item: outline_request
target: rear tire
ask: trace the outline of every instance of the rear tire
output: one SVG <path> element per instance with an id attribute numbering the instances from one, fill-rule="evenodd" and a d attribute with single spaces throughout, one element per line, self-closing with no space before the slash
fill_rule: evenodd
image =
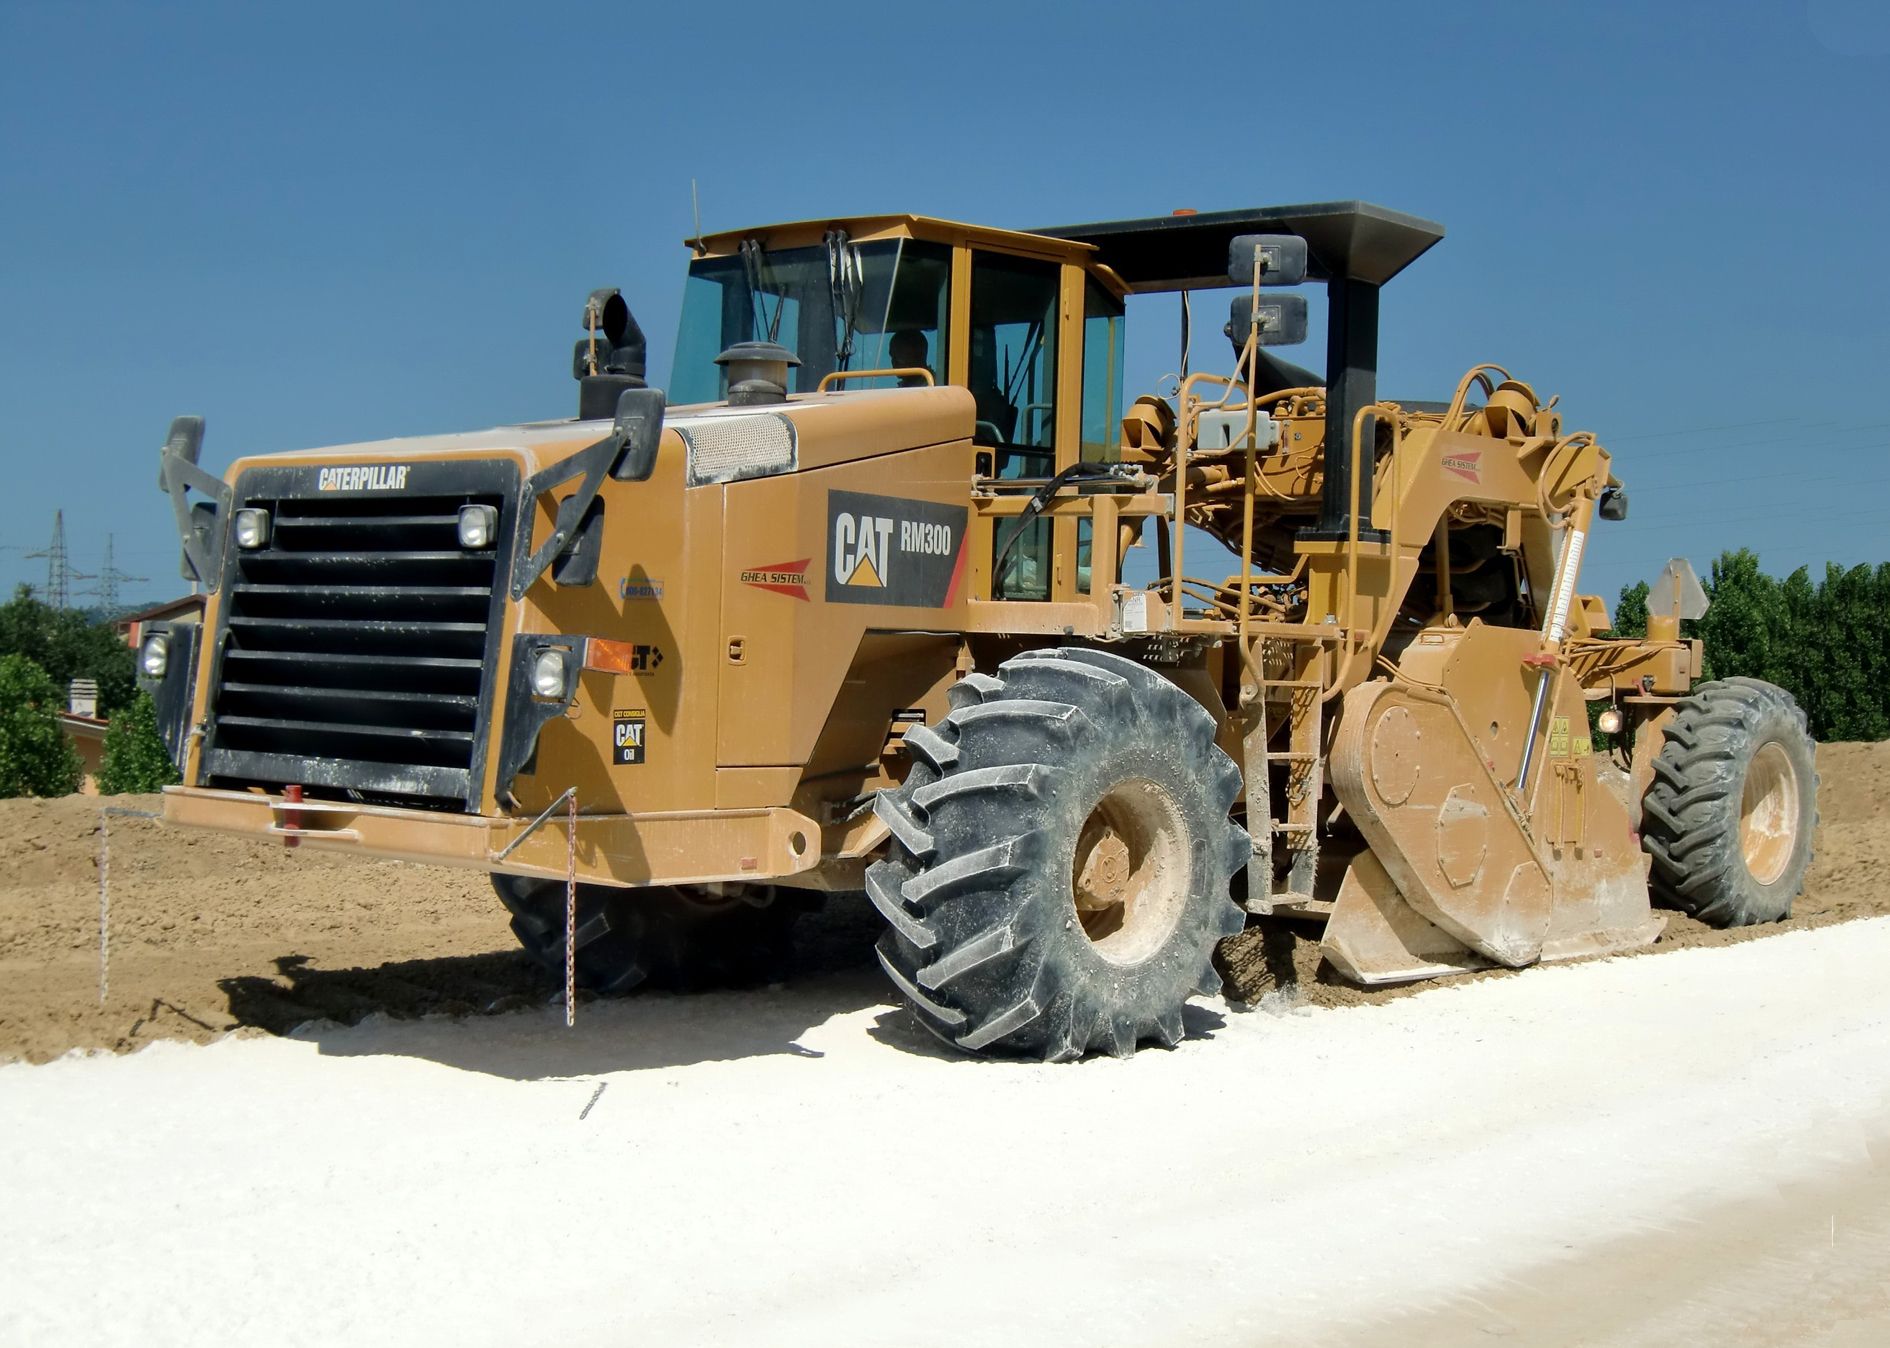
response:
<path id="1" fill-rule="evenodd" d="M 1063 1060 L 1100 1048 L 1125 1057 L 1143 1040 L 1179 1043 L 1186 998 L 1221 989 L 1210 958 L 1219 939 L 1243 929 L 1245 916 L 1229 897 L 1232 874 L 1247 861 L 1248 837 L 1228 816 L 1241 780 L 1233 762 L 1215 746 L 1215 723 L 1204 707 L 1151 669 L 1114 655 L 1090 650 L 1041 650 L 1012 658 L 993 676 L 973 674 L 952 688 L 953 711 L 935 728 L 916 727 L 905 736 L 915 764 L 902 787 L 881 793 L 875 806 L 893 833 L 891 855 L 868 870 L 868 895 L 890 926 L 878 944 L 879 959 L 922 1025 L 940 1038 L 968 1051 Z"/>
<path id="2" fill-rule="evenodd" d="M 603 995 L 621 995 L 641 986 L 681 991 L 750 986 L 782 979 L 791 960 L 791 927 L 804 906 L 798 898 L 769 886 L 675 887 L 634 889 L 580 883 L 576 892 L 576 986 Z M 494 889 L 512 915 L 511 929 L 528 954 L 562 986 L 565 968 L 566 883 L 530 877 L 493 874 Z"/>
<path id="3" fill-rule="evenodd" d="M 1653 766 L 1653 779 L 1643 800 L 1642 845 L 1652 858 L 1649 882 L 1656 901 L 1720 928 L 1777 921 L 1788 917 L 1811 861 L 1817 814 L 1815 757 L 1804 714 L 1785 690 L 1759 680 L 1738 678 L 1704 683 L 1680 704 Z"/>

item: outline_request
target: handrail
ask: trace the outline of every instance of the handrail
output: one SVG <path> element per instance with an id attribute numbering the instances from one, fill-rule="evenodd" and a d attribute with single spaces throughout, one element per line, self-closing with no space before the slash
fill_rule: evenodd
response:
<path id="1" fill-rule="evenodd" d="M 1349 617 L 1355 617 L 1358 605 L 1360 461 L 1364 420 L 1368 416 L 1388 420 L 1393 428 L 1393 502 L 1387 550 L 1389 562 L 1395 571 L 1398 562 L 1399 514 L 1402 475 L 1399 454 L 1402 443 L 1402 424 L 1398 418 L 1401 410 L 1394 404 L 1376 402 L 1359 408 L 1352 427 L 1350 490 L 1348 518 L 1346 603 Z M 1344 660 L 1335 671 L 1335 678 L 1323 695 L 1328 701 L 1342 691 L 1359 653 L 1369 644 L 1377 645 L 1381 623 L 1374 620 L 1363 644 L 1354 645 L 1356 628 L 1350 621 L 1344 626 Z M 1386 631 L 1396 612 L 1387 605 L 1387 615 L 1382 624 Z"/>
<path id="2" fill-rule="evenodd" d="M 1256 328 L 1250 332 L 1236 361 L 1245 374 L 1241 379 L 1202 370 L 1184 378 L 1176 396 L 1179 409 L 1177 436 L 1178 530 L 1185 532 L 1185 482 L 1188 450 L 1196 445 L 1201 410 L 1228 410 L 1235 388 L 1241 389 L 1246 417 L 1242 495 L 1242 581 L 1237 612 L 1237 641 L 1244 651 L 1249 635 L 1254 498 L 1263 481 L 1255 474 L 1258 451 L 1257 423 L 1262 404 L 1270 405 L 1289 395 L 1324 391 L 1309 388 L 1279 390 L 1267 395 L 1254 394 L 1259 346 Z M 1223 394 L 1211 404 L 1197 398 L 1192 389 L 1198 382 L 1223 385 Z M 1281 500 L 1281 493 L 1266 484 L 1268 495 Z M 1181 569 L 1178 555 L 1174 573 L 1179 576 Z M 1176 590 L 1177 613 L 1180 590 Z"/>
<path id="3" fill-rule="evenodd" d="M 833 371 L 823 376 L 817 386 L 816 392 L 828 392 L 833 385 L 847 380 L 892 377 L 910 377 L 923 376 L 927 387 L 936 386 L 936 380 L 931 370 L 924 367 L 900 367 L 854 371 Z"/>

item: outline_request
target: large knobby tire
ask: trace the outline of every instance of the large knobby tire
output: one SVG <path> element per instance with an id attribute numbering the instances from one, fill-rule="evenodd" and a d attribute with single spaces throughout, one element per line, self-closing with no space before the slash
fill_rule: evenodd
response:
<path id="1" fill-rule="evenodd" d="M 994 676 L 973 674 L 952 688 L 953 711 L 935 728 L 915 727 L 904 736 L 914 767 L 901 788 L 880 793 L 876 807 L 894 835 L 890 856 L 867 871 L 868 895 L 890 926 L 877 945 L 882 964 L 920 1022 L 937 1036 L 968 1051 L 1063 1060 L 1099 1047 L 1126 1057 L 1145 1039 L 1178 1044 L 1186 998 L 1220 990 L 1210 958 L 1218 940 L 1242 929 L 1245 917 L 1229 896 L 1231 876 L 1248 859 L 1248 837 L 1228 816 L 1240 783 L 1237 768 L 1216 746 L 1214 720 L 1194 699 L 1150 669 L 1107 653 L 1076 649 L 1035 651 L 1008 660 Z"/>
<path id="2" fill-rule="evenodd" d="M 1679 705 L 1653 767 L 1653 777 L 1643 801 L 1642 844 L 1653 859 L 1649 879 L 1655 900 L 1720 928 L 1769 922 L 1787 918 L 1809 867 L 1817 816 L 1814 748 L 1803 713 L 1785 690 L 1758 680 L 1737 678 L 1703 684 Z"/>
<path id="3" fill-rule="evenodd" d="M 680 991 L 753 986 L 783 978 L 791 957 L 790 929 L 805 905 L 796 897 L 768 886 L 634 889 L 580 883 L 576 897 L 575 982 L 580 989 L 615 996 L 643 986 Z M 494 874 L 494 889 L 512 915 L 511 928 L 528 954 L 562 985 L 565 968 L 566 885 L 562 881 Z"/>

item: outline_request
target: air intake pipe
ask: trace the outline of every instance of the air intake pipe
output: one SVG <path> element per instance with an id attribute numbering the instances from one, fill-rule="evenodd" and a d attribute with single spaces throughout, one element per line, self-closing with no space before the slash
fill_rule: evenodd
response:
<path id="1" fill-rule="evenodd" d="M 587 334 L 577 342 L 573 356 L 573 375 L 580 382 L 579 420 L 597 420 L 612 417 L 624 390 L 646 388 L 647 343 L 644 334 L 617 288 L 594 290 L 585 303 L 583 321 Z"/>

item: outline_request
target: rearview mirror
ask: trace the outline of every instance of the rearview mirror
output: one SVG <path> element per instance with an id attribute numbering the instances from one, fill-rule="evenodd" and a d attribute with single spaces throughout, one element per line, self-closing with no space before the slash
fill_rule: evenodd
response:
<path id="1" fill-rule="evenodd" d="M 174 418 L 170 425 L 165 442 L 161 449 L 161 460 L 166 457 L 176 457 L 194 465 L 199 461 L 204 434 L 205 425 L 203 416 L 183 415 Z M 160 490 L 168 490 L 161 466 L 158 486 Z"/>
<path id="2" fill-rule="evenodd" d="M 1251 330 L 1257 313 L 1259 321 L 1258 341 L 1261 346 L 1295 345 L 1306 341 L 1308 333 L 1308 303 L 1303 295 L 1268 296 L 1260 299 L 1256 310 L 1252 295 L 1242 295 L 1233 299 L 1229 321 L 1223 331 L 1236 348 L 1243 347 Z"/>
<path id="3" fill-rule="evenodd" d="M 1306 241 L 1297 235 L 1236 235 L 1229 244 L 1228 276 L 1233 283 L 1250 286 L 1254 283 L 1256 268 L 1260 271 L 1259 283 L 1264 286 L 1289 286 L 1301 284 L 1306 279 L 1308 256 Z"/>
<path id="4" fill-rule="evenodd" d="M 617 401 L 614 422 L 614 432 L 624 445 L 611 470 L 611 476 L 617 480 L 644 481 L 653 473 L 657 449 L 663 428 L 666 400 L 663 390 L 650 388 L 625 389 Z"/>

